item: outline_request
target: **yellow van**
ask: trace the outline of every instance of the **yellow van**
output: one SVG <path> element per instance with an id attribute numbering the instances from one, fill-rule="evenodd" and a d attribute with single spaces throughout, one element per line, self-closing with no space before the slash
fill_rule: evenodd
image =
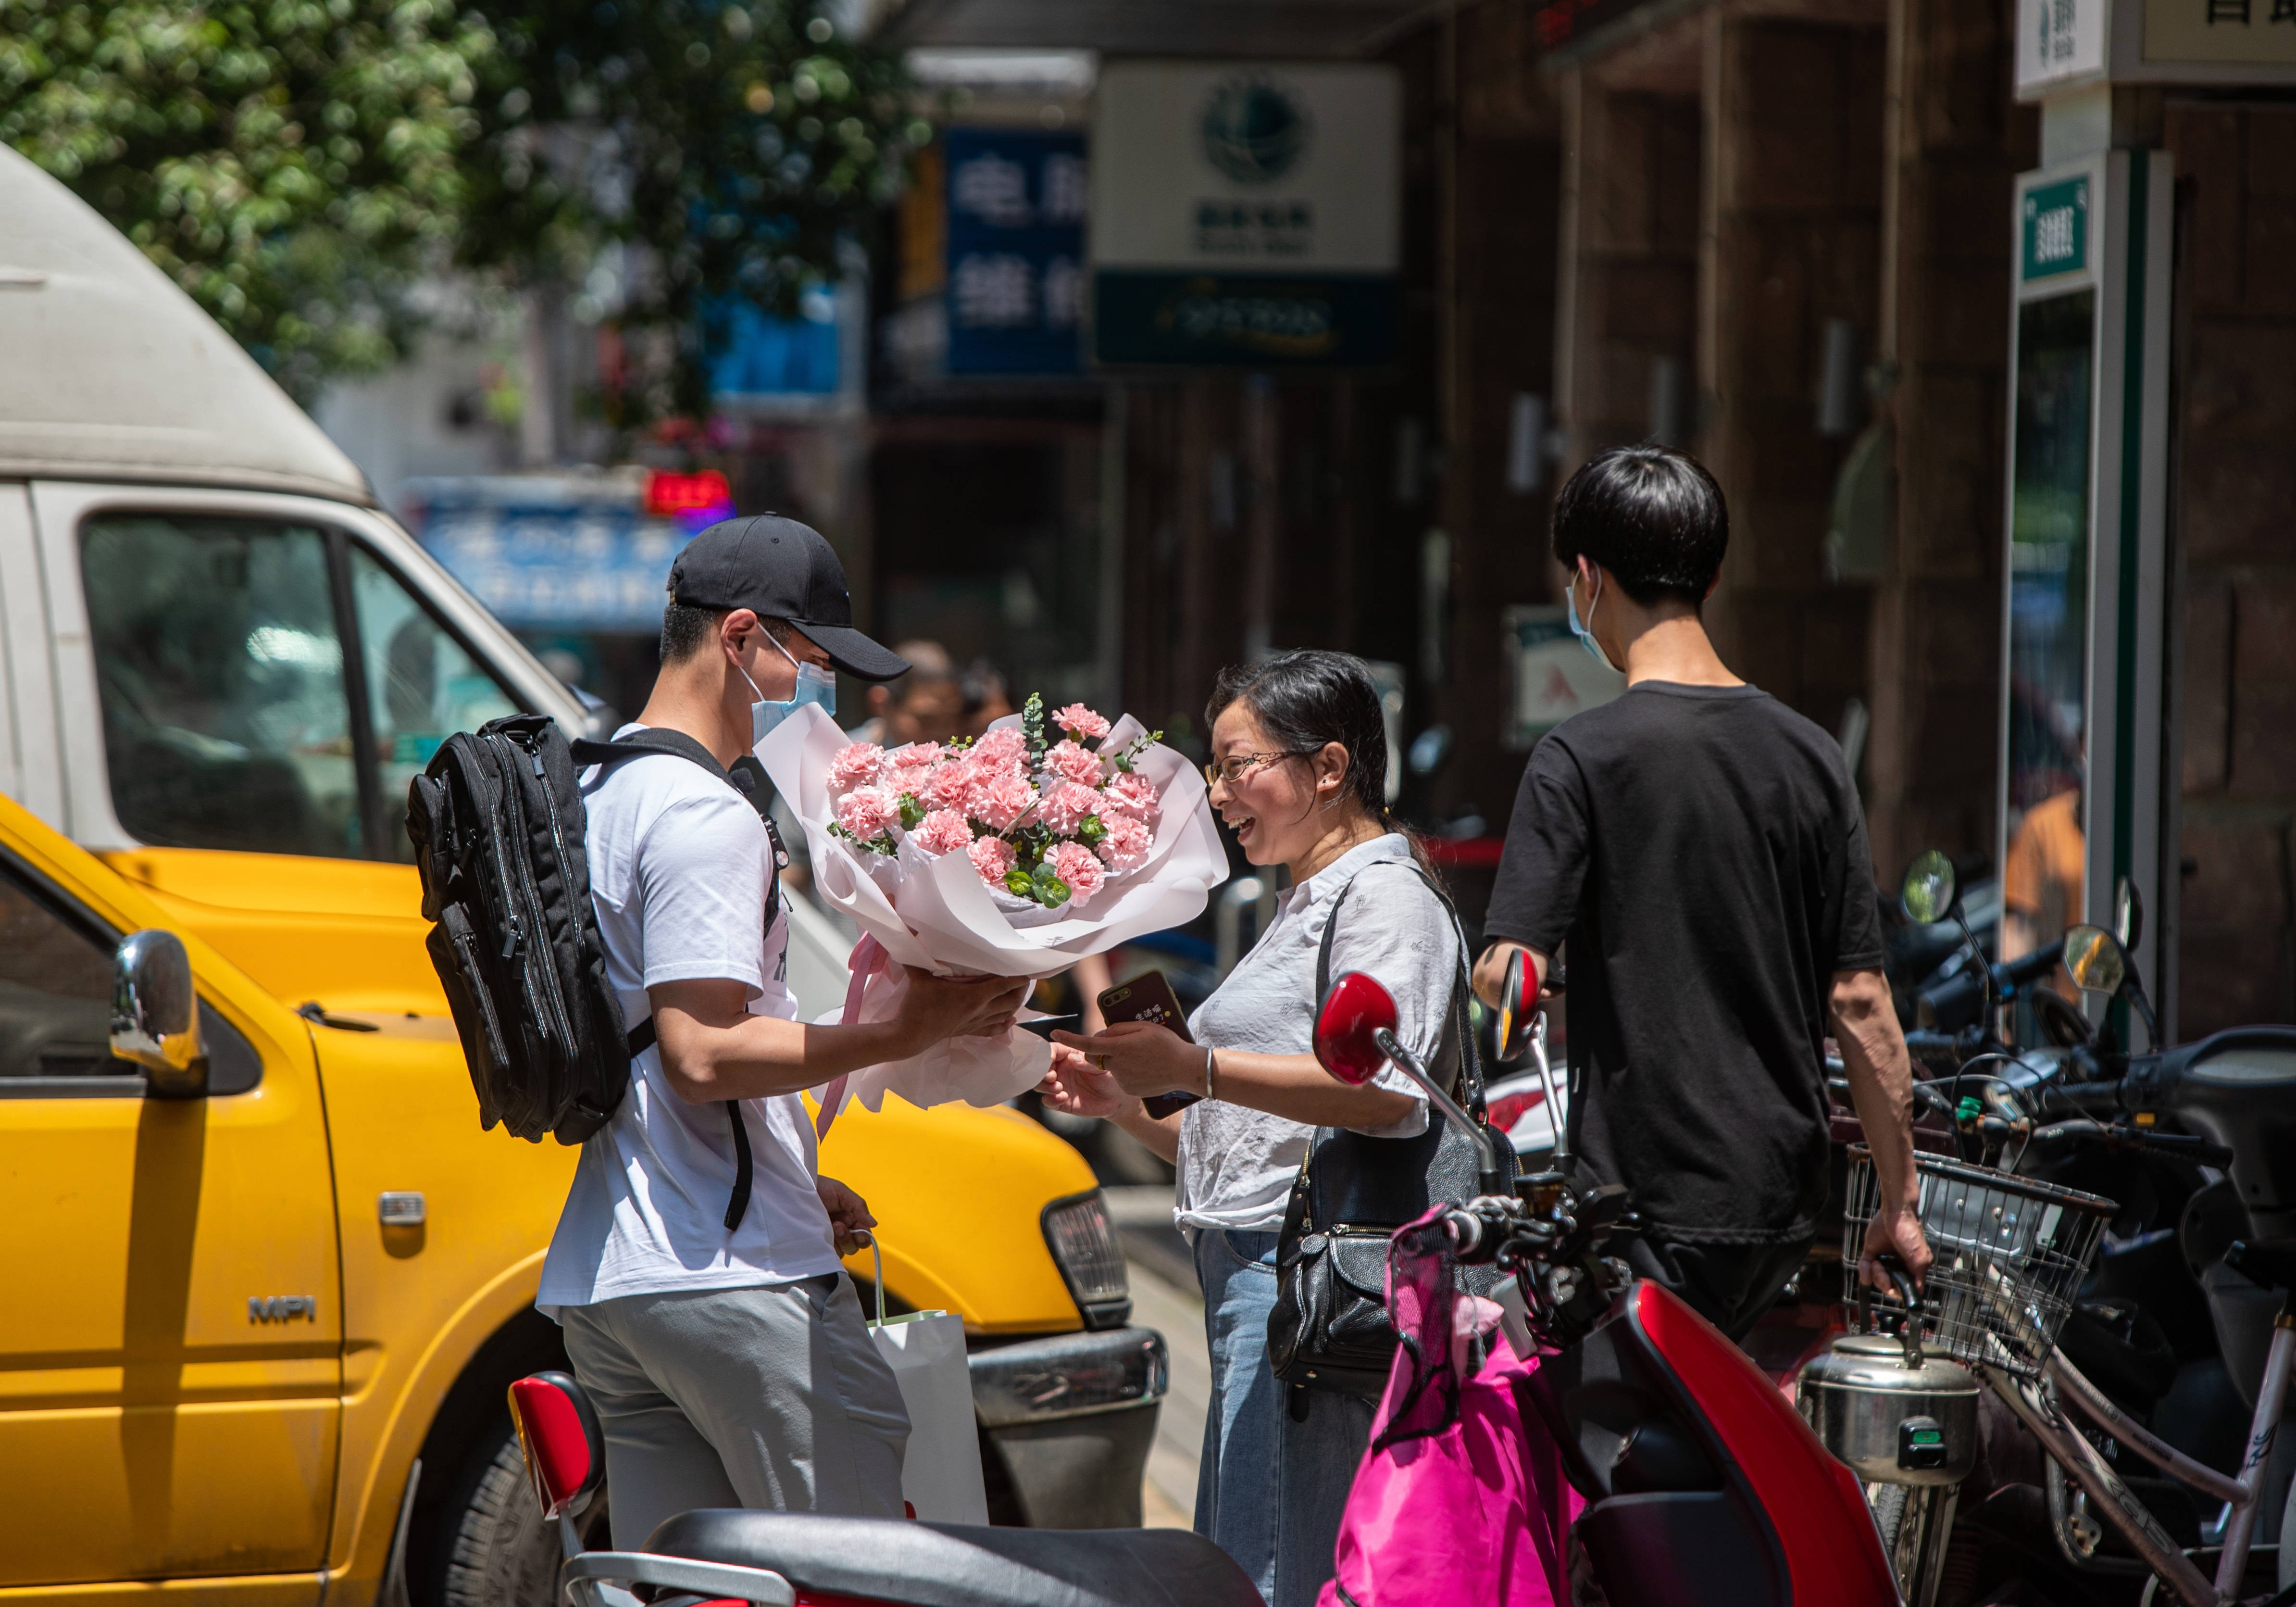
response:
<path id="1" fill-rule="evenodd" d="M 503 1398 L 512 1378 L 564 1361 L 556 1329 L 530 1305 L 576 1152 L 484 1134 L 443 996 L 428 962 L 402 823 L 406 785 L 448 733 L 521 708 L 584 731 L 586 709 L 373 503 L 360 473 L 184 296 L 62 186 L 3 147 L 0 155 L 0 1597 L 98 1602 L 170 1591 L 237 1603 L 543 1603 L 557 1560 L 521 1482 Z M 1050 1527 L 1132 1523 L 1165 1372 L 1161 1338 L 1132 1326 L 1123 1264 L 1091 1174 L 1070 1148 L 1013 1111 L 892 1104 L 838 1124 L 823 1157 L 880 1215 L 889 1300 L 964 1316 L 994 1516 Z M 160 1055 L 117 1008 L 169 939 L 127 939 L 152 930 L 177 935 L 197 990 L 196 1031 Z M 838 935 L 798 900 L 790 978 L 801 1003 L 827 1009 L 845 987 Z"/>

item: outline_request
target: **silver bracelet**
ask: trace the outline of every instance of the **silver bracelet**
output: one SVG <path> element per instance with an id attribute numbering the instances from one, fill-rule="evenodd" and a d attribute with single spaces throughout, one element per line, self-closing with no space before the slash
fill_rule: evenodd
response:
<path id="1" fill-rule="evenodd" d="M 1212 1046 L 1205 1045 L 1205 1077 L 1207 1099 L 1217 1099 L 1215 1078 L 1215 1052 Z"/>

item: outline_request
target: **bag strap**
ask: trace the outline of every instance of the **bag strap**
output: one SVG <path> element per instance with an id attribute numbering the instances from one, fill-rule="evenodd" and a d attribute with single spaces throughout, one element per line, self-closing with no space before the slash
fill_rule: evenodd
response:
<path id="1" fill-rule="evenodd" d="M 1471 1112 L 1480 1114 L 1483 1100 L 1483 1081 L 1479 1050 L 1472 1032 L 1467 1006 L 1471 986 L 1466 963 L 1467 942 L 1455 906 L 1445 889 L 1414 860 L 1380 860 L 1374 864 L 1397 864 L 1406 866 L 1429 887 L 1448 914 L 1458 944 L 1454 990 L 1449 1010 L 1451 1028 L 1461 1048 L 1458 1081 L 1461 1102 Z M 1319 1010 L 1330 987 L 1331 959 L 1341 908 L 1357 877 L 1373 866 L 1365 865 L 1344 883 L 1335 896 L 1319 942 L 1314 1008 Z"/>
<path id="2" fill-rule="evenodd" d="M 648 727 L 611 742 L 580 739 L 569 743 L 576 765 L 606 767 L 654 752 L 681 757 L 704 768 L 742 794 L 756 811 L 767 830 L 774 856 L 775 873 L 770 882 L 766 920 L 769 928 L 781 898 L 777 875 L 789 858 L 769 813 L 770 786 L 761 786 L 762 768 L 749 755 L 736 761 L 730 774 L 696 738 L 675 730 Z M 753 1157 L 739 1102 L 726 1101 L 735 1157 L 735 1177 L 723 1225 L 730 1233 L 744 1217 L 753 1189 Z M 651 1014 L 627 1032 L 625 1045 L 632 1061 L 659 1040 Z"/>
<path id="3" fill-rule="evenodd" d="M 648 727 L 611 742 L 579 739 L 569 743 L 576 765 L 608 767 L 651 753 L 666 753 L 689 759 L 735 790 L 757 812 L 769 836 L 776 874 L 766 917 L 769 924 L 779 896 L 778 872 L 789 865 L 789 855 L 769 810 L 774 790 L 760 764 L 750 754 L 737 758 L 731 767 L 722 767 L 703 743 L 685 733 L 665 728 Z"/>

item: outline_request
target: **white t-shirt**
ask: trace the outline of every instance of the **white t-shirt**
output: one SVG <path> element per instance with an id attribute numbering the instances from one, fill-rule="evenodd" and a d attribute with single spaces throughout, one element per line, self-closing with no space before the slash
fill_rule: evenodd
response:
<path id="1" fill-rule="evenodd" d="M 1399 1038 L 1427 1063 L 1439 1052 L 1462 954 L 1460 937 L 1447 909 L 1410 865 L 1410 842 L 1398 832 L 1359 844 L 1300 885 L 1278 895 L 1276 914 L 1252 948 L 1188 1021 L 1195 1041 L 1218 1048 L 1288 1056 L 1313 1053 L 1316 960 L 1335 897 L 1352 881 L 1333 940 L 1330 975 L 1365 971 L 1386 987 L 1398 1005 Z M 1175 1219 L 1183 1228 L 1271 1232 L 1280 1227 L 1314 1128 L 1270 1113 L 1206 1099 L 1187 1106 L 1182 1119 Z M 1359 1130 L 1381 1137 L 1415 1137 L 1431 1119 L 1425 1097 L 1401 1070 L 1389 1064 L 1374 1085 L 1412 1096 L 1414 1108 L 1390 1127 Z"/>
<path id="2" fill-rule="evenodd" d="M 612 1118 L 585 1145 L 545 1264 L 537 1304 L 545 1313 L 634 1294 L 753 1286 L 793 1281 L 838 1270 L 829 1219 L 816 1191 L 816 1139 L 802 1098 L 795 1094 L 741 1102 L 753 1160 L 752 1197 L 742 1221 L 730 1232 L 723 1224 L 736 1172 L 733 1136 L 726 1104 L 686 1103 L 665 1079 L 655 1046 L 632 1062 L 630 1086 Z M 750 991 L 750 1013 L 795 1020 L 798 1007 L 785 988 L 786 914 L 765 927 L 766 898 L 774 873 L 770 840 L 752 806 L 725 783 L 677 755 L 652 755 L 583 772 L 587 864 L 609 980 L 632 1027 L 651 1014 L 647 987 L 679 980 L 737 980 Z"/>

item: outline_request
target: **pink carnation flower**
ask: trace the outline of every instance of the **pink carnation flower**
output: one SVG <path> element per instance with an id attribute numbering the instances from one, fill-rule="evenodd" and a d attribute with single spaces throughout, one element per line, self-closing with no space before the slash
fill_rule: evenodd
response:
<path id="1" fill-rule="evenodd" d="M 1068 781 L 1092 787 L 1098 787 L 1102 777 L 1102 766 L 1099 758 L 1070 741 L 1063 741 L 1050 748 L 1046 756 L 1046 765 L 1050 771 Z"/>
<path id="2" fill-rule="evenodd" d="M 1093 788 L 1067 781 L 1053 787 L 1047 793 L 1037 816 L 1055 835 L 1071 836 L 1087 817 L 1100 813 L 1103 795 Z"/>
<path id="3" fill-rule="evenodd" d="M 976 776 L 975 767 L 970 760 L 955 759 L 942 762 L 926 773 L 917 796 L 930 809 L 965 810 Z"/>
<path id="4" fill-rule="evenodd" d="M 1074 842 L 1065 842 L 1055 845 L 1049 858 L 1055 873 L 1069 886 L 1071 895 L 1071 908 L 1079 907 L 1101 890 L 1105 874 L 1102 863 L 1091 849 Z"/>
<path id="5" fill-rule="evenodd" d="M 996 767 L 1016 764 L 1023 758 L 1027 751 L 1026 739 L 1016 727 L 999 727 L 987 732 L 973 743 L 970 751 L 977 760 L 986 765 Z"/>
<path id="6" fill-rule="evenodd" d="M 1006 769 L 977 775 L 965 797 L 966 814 L 1000 832 L 1008 829 L 1037 803 L 1037 791 L 1017 769 Z"/>
<path id="7" fill-rule="evenodd" d="M 898 823 L 899 813 L 898 799 L 888 791 L 873 787 L 864 787 L 847 795 L 837 805 L 838 824 L 864 843 L 872 840 Z"/>
<path id="8" fill-rule="evenodd" d="M 986 882 L 1001 889 L 1006 874 L 1013 868 L 1016 856 L 1012 844 L 997 837 L 985 836 L 975 840 L 967 852 L 972 863 Z"/>
<path id="9" fill-rule="evenodd" d="M 1079 702 L 1065 707 L 1057 711 L 1054 717 L 1056 726 L 1078 739 L 1096 740 L 1105 736 L 1111 729 L 1111 724 L 1104 717 Z"/>
<path id="10" fill-rule="evenodd" d="M 1152 821 L 1160 810 L 1160 796 L 1154 784 L 1138 772 L 1120 772 L 1110 780 L 1103 791 L 1103 819 L 1110 810 L 1121 811 Z"/>
<path id="11" fill-rule="evenodd" d="M 859 789 L 872 786 L 879 781 L 885 767 L 885 751 L 878 744 L 856 742 L 840 750 L 831 760 L 828 775 L 829 789 L 832 797 L 839 797 Z"/>
<path id="12" fill-rule="evenodd" d="M 1128 870 L 1143 863 L 1152 847 L 1152 834 L 1144 822 L 1130 815 L 1116 814 L 1103 817 L 1106 833 L 1095 849 L 1114 871 Z"/>
<path id="13" fill-rule="evenodd" d="M 939 744 L 928 742 L 913 742 L 890 750 L 885 757 L 894 767 L 927 767 L 938 762 L 942 756 Z"/>
<path id="14" fill-rule="evenodd" d="M 929 813 L 910 838 L 922 850 L 937 855 L 970 849 L 973 840 L 972 830 L 964 816 L 957 811 L 944 809 Z"/>

